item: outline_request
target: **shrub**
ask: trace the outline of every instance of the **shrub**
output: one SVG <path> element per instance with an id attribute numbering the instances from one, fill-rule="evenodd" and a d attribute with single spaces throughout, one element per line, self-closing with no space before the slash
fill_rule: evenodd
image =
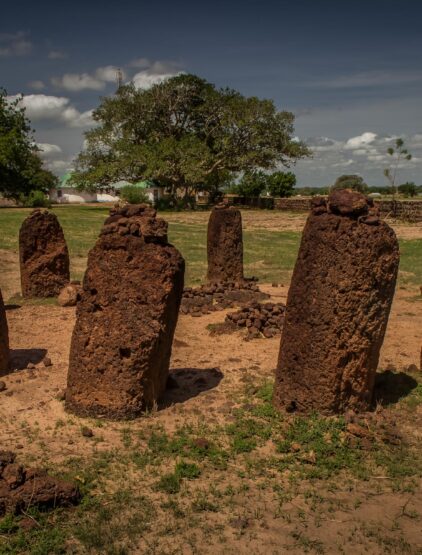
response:
<path id="1" fill-rule="evenodd" d="M 150 204 L 151 203 L 145 191 L 133 185 L 125 185 L 120 191 L 120 197 L 124 200 L 131 204 L 139 204 L 146 203 Z"/>
<path id="2" fill-rule="evenodd" d="M 27 195 L 20 195 L 19 200 L 19 204 L 25 207 L 31 208 L 35 208 L 42 207 L 47 208 L 51 207 L 51 203 L 49 199 L 44 192 L 37 190 L 33 190 Z"/>

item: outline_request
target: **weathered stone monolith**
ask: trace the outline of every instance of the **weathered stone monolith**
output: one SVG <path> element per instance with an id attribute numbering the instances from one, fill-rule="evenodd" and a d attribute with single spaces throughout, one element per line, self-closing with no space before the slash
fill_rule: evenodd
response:
<path id="1" fill-rule="evenodd" d="M 54 214 L 46 210 L 35 209 L 24 221 L 20 229 L 19 238 L 20 265 L 22 294 L 24 298 L 38 297 L 42 298 L 56 296 L 69 281 L 69 255 L 63 231 L 57 218 Z"/>
<path id="2" fill-rule="evenodd" d="M 155 210 L 145 205 L 134 205 L 112 210 L 110 217 L 106 220 L 97 243 L 90 252 L 80 300 L 77 305 L 76 322 L 72 337 L 66 398 L 66 408 L 79 415 L 102 416 L 118 419 L 138 417 L 146 408 L 151 408 L 163 392 L 167 382 L 172 344 L 184 284 L 184 261 L 178 250 L 167 242 L 167 222 L 157 217 Z"/>
<path id="3" fill-rule="evenodd" d="M 235 282 L 242 282 L 244 278 L 243 269 L 243 248 L 241 212 L 237 209 L 224 204 L 221 204 L 214 207 L 209 218 L 207 240 L 207 247 L 208 267 L 207 278 L 209 282 L 218 283 L 230 281 Z"/>
<path id="4" fill-rule="evenodd" d="M 289 291 L 275 384 L 274 403 L 277 408 L 300 412 L 317 411 L 326 414 L 343 413 L 346 409 L 365 410 L 371 405 L 376 370 L 394 293 L 399 261 L 399 247 L 394 231 L 384 222 L 380 220 L 371 200 L 359 193 L 347 189 L 330 193 L 328 201 L 318 198 L 313 201 L 311 213 L 306 223 Z"/>
<path id="5" fill-rule="evenodd" d="M 0 291 L 0 376 L 4 375 L 8 371 L 9 355 L 9 346 L 8 327 L 5 309 L 2 296 L 1 289 Z"/>

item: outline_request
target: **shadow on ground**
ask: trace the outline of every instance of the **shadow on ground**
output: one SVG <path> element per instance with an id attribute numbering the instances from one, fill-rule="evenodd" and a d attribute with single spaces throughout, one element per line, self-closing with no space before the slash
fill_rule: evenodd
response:
<path id="1" fill-rule="evenodd" d="M 10 361 L 9 365 L 10 371 L 17 370 L 22 370 L 26 368 L 29 363 L 31 363 L 35 365 L 39 363 L 43 360 L 47 353 L 47 349 L 32 348 L 34 349 L 12 349 L 10 352 Z"/>
<path id="2" fill-rule="evenodd" d="M 158 405 L 158 410 L 166 408 L 176 403 L 181 403 L 186 401 L 191 398 L 195 397 L 205 391 L 215 388 L 220 382 L 224 375 L 219 368 L 209 368 L 205 369 L 197 368 L 182 368 L 180 369 L 171 369 L 170 372 L 166 390 Z"/>
<path id="3" fill-rule="evenodd" d="M 413 377 L 403 372 L 396 373 L 386 369 L 384 372 L 376 374 L 374 397 L 375 402 L 380 404 L 383 406 L 388 406 L 397 403 L 402 398 L 408 395 L 417 387 L 418 383 Z"/>

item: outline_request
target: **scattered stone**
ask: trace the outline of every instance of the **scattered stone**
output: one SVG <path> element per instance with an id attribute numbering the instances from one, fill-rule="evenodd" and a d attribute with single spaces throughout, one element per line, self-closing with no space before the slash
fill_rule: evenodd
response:
<path id="1" fill-rule="evenodd" d="M 0 451 L 0 518 L 8 513 L 17 515 L 26 512 L 30 507 L 42 510 L 74 505 L 80 501 L 81 496 L 77 487 L 68 482 L 51 477 L 43 470 L 27 469 L 15 462 L 15 454 L 11 452 Z"/>
<path id="2" fill-rule="evenodd" d="M 8 327 L 6 313 L 2 296 L 1 289 L 0 291 L 0 376 L 4 375 L 8 371 L 9 365 L 9 344 Z"/>
<path id="3" fill-rule="evenodd" d="M 105 222 L 96 244 L 90 252 L 81 297 L 76 310 L 76 321 L 71 343 L 66 404 L 66 409 L 82 416 L 103 416 L 111 418 L 134 418 L 155 404 L 166 388 L 172 344 L 183 289 L 184 261 L 181 255 L 167 240 L 167 223 L 160 218 L 156 218 L 156 210 L 146 205 L 128 205 L 111 211 Z"/>
<path id="4" fill-rule="evenodd" d="M 204 285 L 196 288 L 188 287 L 184 289 L 180 311 L 183 314 L 189 314 L 192 316 L 201 316 L 208 313 L 227 309 L 270 298 L 268 294 L 261 292 L 257 284 L 248 279 L 241 282 L 223 282 Z"/>
<path id="5" fill-rule="evenodd" d="M 45 367 L 49 367 L 53 365 L 52 364 L 51 358 L 50 358 L 46 356 L 45 358 L 44 356 L 43 363 Z"/>
<path id="6" fill-rule="evenodd" d="M 285 306 L 283 303 L 259 303 L 255 302 L 250 304 L 235 312 L 228 313 L 226 317 L 226 321 L 240 327 L 246 328 L 248 333 L 245 339 L 250 339 L 262 337 L 271 338 L 280 333 L 283 327 L 284 320 Z"/>
<path id="7" fill-rule="evenodd" d="M 357 437 L 370 437 L 371 435 L 372 434 L 368 430 L 361 426 L 355 423 L 350 422 L 352 423 L 347 424 L 346 429 L 347 432 Z"/>
<path id="8" fill-rule="evenodd" d="M 19 247 L 22 294 L 24 298 L 38 297 L 42 298 L 57 296 L 62 288 L 69 282 L 69 255 L 63 232 L 56 216 L 47 210 L 36 209 L 24 221 L 19 232 Z"/>
<path id="9" fill-rule="evenodd" d="M 243 271 L 243 244 L 241 211 L 225 204 L 219 204 L 213 208 L 209 219 L 207 237 L 207 249 L 208 267 L 207 278 L 209 282 L 216 283 L 230 281 L 235 281 L 242 282 L 244 278 Z"/>
<path id="10" fill-rule="evenodd" d="M 26 367 L 28 369 L 32 370 L 36 368 L 36 365 L 31 362 L 29 362 Z"/>
<path id="11" fill-rule="evenodd" d="M 207 439 L 203 438 L 195 438 L 192 443 L 193 443 L 194 446 L 202 450 L 208 450 L 210 446 L 210 442 Z"/>
<path id="12" fill-rule="evenodd" d="M 65 286 L 60 292 L 57 299 L 59 305 L 63 307 L 72 307 L 76 305 L 81 296 L 82 288 L 80 284 L 74 284 L 73 282 L 70 284 Z"/>
<path id="13" fill-rule="evenodd" d="M 24 448 L 24 445 L 20 444 L 17 444 L 15 447 L 15 448 L 20 450 Z"/>
<path id="14" fill-rule="evenodd" d="M 419 370 L 419 369 L 416 364 L 411 364 L 406 368 L 407 372 L 412 373 L 418 372 Z"/>
<path id="15" fill-rule="evenodd" d="M 311 212 L 306 224 L 289 291 L 274 392 L 274 403 L 277 408 L 298 412 L 317 411 L 326 414 L 341 413 L 350 408 L 358 411 L 367 410 L 372 402 L 376 370 L 393 297 L 399 262 L 398 244 L 394 231 L 380 219 L 368 226 L 365 218 L 369 215 L 377 217 L 373 204 L 362 195 L 354 191 L 342 190 L 331 193 L 327 203 L 322 199 L 313 199 Z"/>
<path id="16" fill-rule="evenodd" d="M 93 430 L 87 427 L 83 427 L 81 430 L 82 436 L 89 438 L 93 437 L 94 435 Z"/>
<path id="17" fill-rule="evenodd" d="M 275 288 L 278 287 L 278 283 L 274 282 L 270 285 Z"/>
<path id="18" fill-rule="evenodd" d="M 4 381 L 0 381 L 0 392 L 2 392 L 6 390 L 7 388 L 6 383 Z"/>
<path id="19" fill-rule="evenodd" d="M 14 394 L 13 390 L 6 390 L 5 394 L 8 398 L 9 397 L 13 396 L 13 392 Z"/>

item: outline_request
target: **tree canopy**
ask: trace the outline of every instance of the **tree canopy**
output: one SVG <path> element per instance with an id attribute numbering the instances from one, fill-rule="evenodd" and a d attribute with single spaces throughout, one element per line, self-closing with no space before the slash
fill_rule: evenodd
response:
<path id="1" fill-rule="evenodd" d="M 240 181 L 233 189 L 235 193 L 243 197 L 251 197 L 255 198 L 258 197 L 266 190 L 268 181 L 268 176 L 263 171 L 260 170 L 256 171 L 246 171 L 243 175 Z"/>
<path id="2" fill-rule="evenodd" d="M 229 175 L 261 169 L 271 170 L 279 164 L 289 166 L 298 159 L 310 154 L 305 144 L 293 139 L 294 114 L 286 111 L 277 111 L 273 101 L 244 96 L 229 88 L 219 89 L 205 80 L 194 75 L 183 74 L 169 79 L 148 89 L 138 89 L 132 84 L 120 87 L 114 96 L 104 98 L 92 116 L 98 125 L 86 133 L 86 148 L 78 155 L 73 180 L 77 186 L 89 190 L 108 186 L 119 179 L 133 182 L 143 179 L 152 179 L 164 186 L 173 194 L 181 189 L 187 197 L 198 189 L 213 190 L 221 180 L 227 182 Z"/>
<path id="3" fill-rule="evenodd" d="M 38 190 L 46 192 L 57 183 L 57 178 L 48 170 L 43 168 L 42 161 L 38 154 L 38 149 L 35 143 L 29 121 L 25 115 L 25 110 L 19 106 L 19 99 L 12 102 L 8 101 L 6 90 L 0 89 L 0 193 L 7 197 L 17 199 L 22 195 L 28 195 L 31 191 Z"/>
<path id="4" fill-rule="evenodd" d="M 271 196 L 276 197 L 287 197 L 292 196 L 296 182 L 296 176 L 291 172 L 285 172 L 277 171 L 268 176 L 268 190 Z"/>
<path id="5" fill-rule="evenodd" d="M 362 193 L 367 192 L 368 186 L 364 180 L 361 176 L 353 174 L 354 175 L 343 175 L 337 178 L 332 188 L 335 189 L 353 189 Z"/>

